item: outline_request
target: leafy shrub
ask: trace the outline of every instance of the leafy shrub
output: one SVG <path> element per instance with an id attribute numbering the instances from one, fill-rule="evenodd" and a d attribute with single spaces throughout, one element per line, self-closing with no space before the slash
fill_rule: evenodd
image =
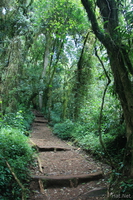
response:
<path id="1" fill-rule="evenodd" d="M 73 130 L 74 126 L 74 124 L 71 120 L 67 120 L 63 123 L 59 123 L 54 125 L 53 132 L 53 133 L 62 139 L 65 139 L 66 140 L 71 138 L 72 136 L 72 134 L 71 134 Z"/>
<path id="2" fill-rule="evenodd" d="M 24 132 L 27 130 L 29 130 L 32 122 L 34 118 L 34 116 L 30 110 L 25 111 L 27 110 L 23 108 L 22 109 L 22 110 L 17 111 L 19 112 L 13 113 L 9 113 L 5 115 L 4 116 L 2 120 L 1 120 L 2 122 L 0 126 L 1 127 L 8 127 L 6 126 L 10 127 L 17 128 Z"/>
<path id="3" fill-rule="evenodd" d="M 33 159 L 33 151 L 27 142 L 27 138 L 19 129 L 11 128 L 2 128 L 0 132 L 0 192 L 1 196 L 0 199 L 4 199 L 3 200 L 8 199 L 15 200 L 20 199 L 21 195 L 21 189 L 15 180 L 11 173 L 11 172 L 6 163 L 6 161 L 8 162 L 18 178 L 22 184 L 23 184 L 27 183 L 29 172 L 28 167 L 32 161 Z"/>
<path id="4" fill-rule="evenodd" d="M 133 198 L 133 189 L 132 191 L 133 185 L 133 180 L 131 179 L 126 180 L 124 182 L 124 180 L 120 182 L 120 185 L 121 191 L 124 195 L 125 193 L 125 198 L 127 193 L 127 197 L 131 198 L 131 195 Z"/>
<path id="5" fill-rule="evenodd" d="M 111 159 L 115 161 L 113 162 L 116 162 L 116 164 L 122 161 L 123 159 L 123 158 L 125 151 L 126 144 L 127 140 L 126 139 L 125 134 L 121 133 L 118 133 L 118 135 L 113 135 L 109 134 L 107 135 L 103 135 L 103 139 L 106 149 L 111 157 L 113 158 Z"/>
<path id="6" fill-rule="evenodd" d="M 51 111 L 50 116 L 51 120 L 51 124 L 52 126 L 57 123 L 60 123 L 61 119 L 60 115 L 53 111 Z"/>
<path id="7" fill-rule="evenodd" d="M 90 150 L 93 152 L 95 152 L 100 146 L 99 138 L 92 133 L 88 134 L 87 134 L 82 138 L 78 141 L 80 145 L 83 149 Z"/>
<path id="8" fill-rule="evenodd" d="M 89 123 L 77 122 L 75 123 L 70 120 L 66 120 L 65 122 L 56 124 L 54 126 L 53 132 L 59 137 L 62 139 L 70 139 L 72 140 L 74 144 L 83 148 L 83 149 L 91 151 L 91 152 L 99 157 L 104 156 L 105 158 L 105 153 L 102 146 L 101 145 L 99 139 L 98 131 L 97 130 L 92 128 L 92 123 L 94 122 Z M 105 126 L 102 127 L 102 136 L 104 144 L 108 152 L 112 158 L 115 162 L 119 161 L 120 162 L 121 161 L 123 157 L 124 149 L 126 142 L 124 135 L 125 133 L 125 129 L 123 125 L 119 126 L 118 125 L 118 121 L 114 122 L 113 120 L 111 125 L 110 123 L 111 129 L 108 129 L 108 133 L 105 132 Z M 107 125 L 107 120 L 106 123 Z"/>
<path id="9" fill-rule="evenodd" d="M 100 146 L 99 139 L 94 133 L 90 132 L 89 133 L 88 124 L 82 123 L 82 124 L 79 122 L 75 123 L 70 120 L 66 120 L 65 122 L 56 124 L 55 125 L 53 130 L 54 134 L 55 134 L 62 139 L 70 139 L 77 143 L 77 145 L 81 146 L 84 149 L 89 149 L 94 151 L 94 150 Z"/>

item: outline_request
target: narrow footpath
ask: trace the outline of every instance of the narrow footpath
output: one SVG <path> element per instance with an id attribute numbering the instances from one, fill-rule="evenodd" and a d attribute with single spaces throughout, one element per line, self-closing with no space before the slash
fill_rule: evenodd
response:
<path id="1" fill-rule="evenodd" d="M 31 145 L 35 147 L 38 151 L 38 156 L 36 161 L 36 165 L 32 169 L 31 181 L 30 188 L 31 192 L 29 200 L 102 200 L 106 199 L 107 187 L 105 179 L 107 179 L 105 173 L 109 172 L 109 167 L 106 165 L 95 160 L 92 156 L 85 153 L 82 149 L 71 146 L 68 142 L 63 141 L 54 135 L 53 136 L 52 131 L 48 125 L 48 123 L 40 113 L 36 113 L 36 117 L 34 122 L 32 126 L 32 131 L 31 135 L 30 140 Z"/>

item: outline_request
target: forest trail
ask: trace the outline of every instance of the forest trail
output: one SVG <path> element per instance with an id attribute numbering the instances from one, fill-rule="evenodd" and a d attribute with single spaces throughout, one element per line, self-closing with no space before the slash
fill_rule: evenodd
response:
<path id="1" fill-rule="evenodd" d="M 48 127 L 48 123 L 40 113 L 36 113 L 36 117 L 34 122 L 32 126 L 32 131 L 30 140 L 32 145 L 38 149 L 38 158 L 36 162 L 36 166 L 32 170 L 32 180 L 30 186 L 31 193 L 29 200 L 91 200 L 100 200 L 105 199 L 107 188 L 105 180 L 105 175 L 103 175 L 103 171 L 108 171 L 108 166 L 102 163 L 95 161 L 93 157 L 87 154 L 82 150 L 80 148 L 76 148 L 68 144 L 52 134 L 50 127 Z"/>

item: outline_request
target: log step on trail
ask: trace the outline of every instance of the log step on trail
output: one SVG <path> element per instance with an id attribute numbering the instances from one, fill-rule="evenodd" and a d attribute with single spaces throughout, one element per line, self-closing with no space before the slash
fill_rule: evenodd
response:
<path id="1" fill-rule="evenodd" d="M 44 181 L 44 185 L 47 187 L 57 186 L 60 187 L 60 186 L 63 187 L 67 186 L 72 187 L 76 187 L 79 185 L 77 184 L 84 183 L 89 181 L 93 181 L 98 180 L 103 178 L 103 176 L 102 172 L 98 172 L 90 174 L 73 175 L 68 175 L 52 176 L 45 176 L 41 175 L 41 176 L 36 175 L 32 175 L 31 177 L 33 180 L 37 180 L 40 181 L 38 180 Z"/>
<path id="2" fill-rule="evenodd" d="M 30 139 L 30 141 L 31 145 L 37 149 L 37 151 L 41 152 L 50 151 L 55 151 L 53 152 L 60 151 L 66 151 L 77 150 L 77 148 L 73 147 L 69 148 L 71 147 L 67 147 L 55 146 L 44 146 L 37 144 L 34 142 L 32 142 L 34 141 Z M 39 139 L 38 141 L 40 141 Z"/>
<path id="3" fill-rule="evenodd" d="M 55 145 L 55 147 L 53 146 L 41 147 L 37 145 L 36 146 L 39 152 L 52 151 L 56 152 L 57 151 L 71 151 L 71 148 L 60 147 L 56 147 Z"/>
<path id="4" fill-rule="evenodd" d="M 38 119 L 33 122 L 37 123 L 48 123 L 48 120 L 44 120 Z"/>

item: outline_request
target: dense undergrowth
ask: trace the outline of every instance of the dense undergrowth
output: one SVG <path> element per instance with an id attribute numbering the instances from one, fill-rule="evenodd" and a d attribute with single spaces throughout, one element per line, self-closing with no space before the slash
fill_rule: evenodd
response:
<path id="1" fill-rule="evenodd" d="M 24 108 L 20 108 L 22 109 L 15 113 L 9 113 L 5 115 L 1 118 L 0 125 L 0 200 L 17 200 L 22 199 L 22 193 L 24 192 L 25 194 L 25 199 L 29 191 L 28 190 L 24 188 L 28 188 L 29 178 L 30 173 L 29 168 L 29 167 L 32 162 L 34 157 L 34 153 L 32 149 L 29 145 L 28 142 L 28 138 L 27 136 L 29 132 L 30 126 L 34 117 L 32 113 L 28 110 L 27 112 Z M 25 191 L 23 191 L 23 187 Z"/>
<path id="2" fill-rule="evenodd" d="M 101 145 L 99 140 L 99 136 L 98 131 L 97 132 L 95 128 L 93 131 L 90 123 L 76 122 L 69 120 L 69 119 L 62 123 L 55 124 L 53 130 L 54 134 L 63 139 L 71 141 L 73 143 L 83 148 L 81 149 L 87 150 L 93 154 L 100 158 L 104 158 L 107 156 L 106 155 Z M 123 157 L 126 140 L 124 134 L 124 125 L 112 124 L 112 126 L 114 126 L 113 132 L 111 131 L 107 133 L 103 131 L 103 138 L 104 144 L 106 148 L 113 160 L 118 162 L 118 159 L 120 162 Z M 121 143 L 119 142 L 120 140 L 121 142 Z M 121 132 L 120 130 L 121 128 Z M 119 131 L 119 135 L 118 133 Z"/>
<path id="3" fill-rule="evenodd" d="M 70 117 L 70 118 L 63 121 L 56 120 L 59 119 L 57 109 L 54 115 L 52 114 L 53 131 L 55 135 L 56 135 L 62 139 L 68 140 L 84 149 L 89 151 L 101 158 L 106 157 L 104 150 L 100 143 L 99 138 L 99 114 L 100 110 L 98 101 L 93 101 L 88 104 L 88 107 L 82 108 L 80 115 L 80 117 L 76 120 L 75 120 Z M 112 97 L 107 97 L 111 99 L 108 101 L 104 107 L 102 117 L 102 121 L 100 125 L 101 129 L 102 139 L 105 146 L 108 152 L 116 164 L 122 160 L 123 158 L 126 141 L 125 135 L 126 135 L 125 125 L 122 114 L 121 109 L 118 102 L 116 100 L 116 104 L 113 104 L 114 98 Z"/>

